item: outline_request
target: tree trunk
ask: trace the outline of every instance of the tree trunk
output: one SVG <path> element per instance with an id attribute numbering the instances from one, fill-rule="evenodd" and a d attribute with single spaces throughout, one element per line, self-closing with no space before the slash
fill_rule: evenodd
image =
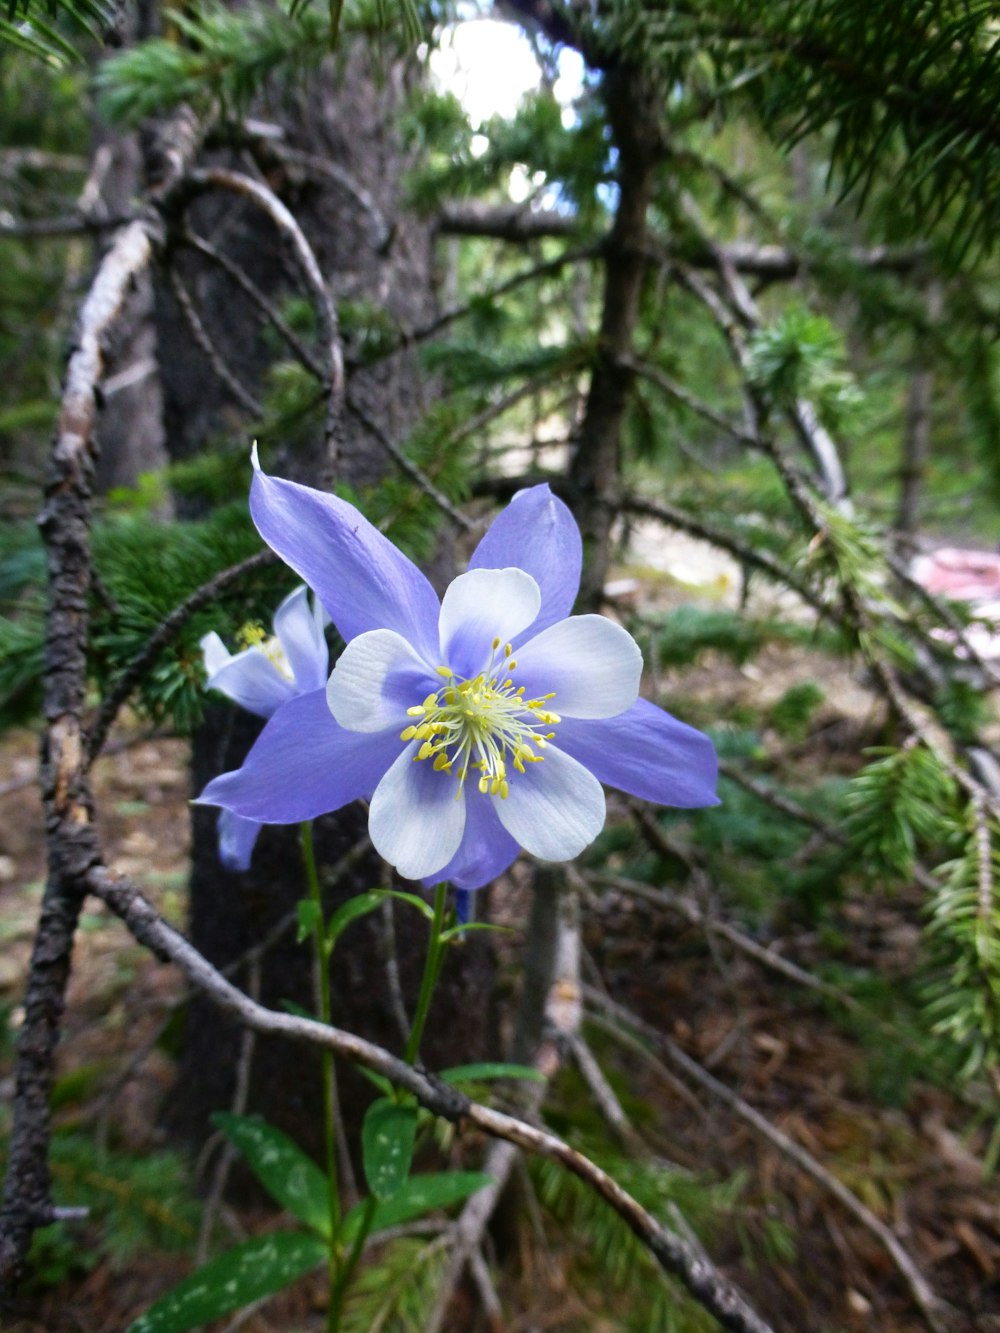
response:
<path id="1" fill-rule="evenodd" d="M 434 312 L 431 228 L 400 211 L 402 153 L 392 128 L 403 90 L 404 70 L 381 67 L 376 78 L 363 51 L 350 52 L 337 77 L 325 68 L 281 110 L 280 134 L 266 161 L 268 185 L 282 196 L 310 240 L 335 303 L 368 304 L 403 330 L 420 324 Z M 192 458 L 233 427 L 233 418 L 260 389 L 273 352 L 259 330 L 259 313 L 221 268 L 189 252 L 169 256 L 194 302 L 206 335 L 231 374 L 229 384 L 195 340 L 167 277 L 158 290 L 158 334 L 167 440 L 173 458 Z M 204 1000 L 193 999 L 189 1008 L 180 1076 L 168 1113 L 169 1125 L 192 1146 L 204 1141 L 211 1112 L 234 1105 L 261 1112 L 306 1147 L 319 1149 L 319 1062 L 282 1043 L 256 1041 L 245 1086 L 238 1089 L 239 1030 Z M 271 934 L 305 895 L 297 828 L 264 829 L 249 872 L 231 875 L 217 860 L 215 811 L 196 808 L 193 816 L 190 933 L 194 944 L 214 963 L 225 967 Z M 332 962 L 334 1021 L 398 1050 L 403 1040 L 386 968 L 384 917 L 376 913 L 352 925 Z M 478 937 L 449 957 L 423 1049 L 430 1067 L 479 1058 L 489 1042 L 490 1011 L 477 997 L 489 991 L 491 953 Z M 277 305 L 290 293 L 287 260 L 270 223 L 242 202 L 217 195 L 198 201 L 188 216 L 198 233 L 240 268 Z M 349 374 L 346 395 L 394 441 L 404 437 L 426 404 L 415 358 L 404 352 Z M 329 908 L 358 892 L 388 882 L 385 870 L 370 850 L 330 883 L 331 869 L 365 835 L 366 815 L 355 807 L 317 821 L 315 847 Z M 193 740 L 193 793 L 218 772 L 238 767 L 261 724 L 231 707 L 211 707 Z M 294 926 L 260 961 L 256 981 L 261 1001 L 276 1008 L 287 1002 L 314 1009 L 310 945 L 296 945 Z M 321 429 L 293 442 L 261 440 L 267 471 L 313 485 L 327 485 L 332 468 Z M 338 430 L 336 476 L 357 489 L 378 479 L 392 463 L 348 410 Z M 426 945 L 426 923 L 413 912 L 398 910 L 394 925 L 403 995 L 415 996 Z M 350 1139 L 372 1090 L 351 1070 L 339 1080 Z M 246 152 L 216 148 L 211 163 L 246 170 Z M 446 578 L 455 556 L 444 540 L 431 577 Z M 249 438 L 245 473 L 233 486 L 250 486 Z"/>
<path id="2" fill-rule="evenodd" d="M 605 76 L 609 119 L 619 156 L 619 197 L 614 223 L 605 248 L 604 287 L 600 329 L 585 412 L 569 474 L 570 490 L 584 541 L 585 561 L 578 608 L 594 611 L 600 606 L 609 561 L 611 526 L 619 497 L 621 465 L 621 437 L 633 376 L 626 363 L 637 323 L 645 269 L 643 250 L 647 213 L 653 193 L 656 167 L 662 150 L 656 93 L 640 72 L 625 66 Z"/>

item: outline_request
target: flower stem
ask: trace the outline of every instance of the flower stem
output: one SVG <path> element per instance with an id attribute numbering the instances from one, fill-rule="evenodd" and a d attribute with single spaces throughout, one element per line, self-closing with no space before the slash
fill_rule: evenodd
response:
<path id="1" fill-rule="evenodd" d="M 339 1243 L 340 1215 L 335 1128 L 336 1100 L 333 1054 L 326 1048 L 322 1052 L 322 1094 L 325 1158 L 328 1186 L 329 1231 L 328 1279 L 330 1295 L 326 1333 L 338 1333 L 343 1293 Z M 313 933 L 316 957 L 318 989 L 317 1005 L 321 1021 L 329 1026 L 331 1022 L 331 1006 L 329 964 L 330 951 L 327 939 L 323 904 L 316 863 L 311 820 L 300 824 L 301 845 L 309 899 L 316 906 Z"/>
<path id="2" fill-rule="evenodd" d="M 411 1064 L 417 1059 L 425 1025 L 434 991 L 443 965 L 446 943 L 440 939 L 444 927 L 447 887 L 446 883 L 440 883 L 435 888 L 433 915 L 431 923 L 429 945 L 415 1014 L 403 1057 L 406 1063 Z"/>
<path id="3" fill-rule="evenodd" d="M 360 1259 L 373 1224 L 379 1199 L 373 1194 L 367 1198 L 356 1237 L 350 1251 L 341 1268 L 335 1285 L 331 1290 L 329 1327 L 338 1328 L 345 1294 L 350 1279 Z"/>

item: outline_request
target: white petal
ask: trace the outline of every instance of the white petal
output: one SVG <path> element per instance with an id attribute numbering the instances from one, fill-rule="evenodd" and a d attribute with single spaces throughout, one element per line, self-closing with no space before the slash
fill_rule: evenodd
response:
<path id="1" fill-rule="evenodd" d="M 285 702 L 297 693 L 294 684 L 283 676 L 262 650 L 254 647 L 233 656 L 207 680 L 207 688 L 219 691 L 249 711 L 267 719 Z"/>
<path id="2" fill-rule="evenodd" d="M 199 645 L 202 650 L 204 668 L 207 676 L 211 677 L 230 661 L 232 656 L 217 633 L 213 631 L 200 638 Z"/>
<path id="3" fill-rule="evenodd" d="M 453 776 L 435 771 L 429 761 L 413 761 L 419 746 L 413 743 L 406 747 L 382 778 L 372 798 L 369 819 L 369 834 L 376 849 L 404 878 L 417 880 L 434 875 L 447 866 L 457 852 L 464 831 L 466 814 L 464 794 L 457 797 L 457 785 Z"/>
<path id="4" fill-rule="evenodd" d="M 501 823 L 525 850 L 542 859 L 553 861 L 569 860 L 579 854 L 600 832 L 605 820 L 605 799 L 601 784 L 584 766 L 550 744 L 545 750 L 543 762 L 528 765 L 525 774 L 511 774 L 508 798 L 490 797 Z"/>
<path id="5" fill-rule="evenodd" d="M 548 706 L 557 714 L 581 718 L 602 718 L 615 716 L 631 707 L 638 696 L 642 667 L 641 651 L 632 636 L 620 626 L 603 616 L 585 615 L 566 619 L 553 625 L 520 647 L 516 655 L 518 667 L 514 677 L 518 685 L 525 684 L 527 697 L 538 697 L 554 692 L 555 697 Z"/>
<path id="6" fill-rule="evenodd" d="M 443 665 L 448 665 L 458 674 L 473 676 L 485 668 L 495 638 L 503 645 L 513 639 L 536 620 L 540 606 L 540 591 L 534 579 L 522 570 L 511 567 L 503 569 L 472 569 L 461 575 L 450 584 L 443 597 L 439 625 L 439 639 Z"/>
<path id="7" fill-rule="evenodd" d="M 287 596 L 278 607 L 274 617 L 274 629 L 294 674 L 297 687 L 302 693 L 322 688 L 327 680 L 329 665 L 327 644 L 322 631 L 322 622 L 310 608 L 307 588 L 303 585 Z"/>
<path id="8" fill-rule="evenodd" d="M 377 629 L 360 634 L 347 645 L 337 662 L 326 686 L 328 704 L 335 719 L 344 729 L 360 732 L 375 732 L 395 726 L 405 727 L 409 721 L 405 709 L 422 703 L 425 697 L 442 683 L 401 635 L 389 629 Z"/>

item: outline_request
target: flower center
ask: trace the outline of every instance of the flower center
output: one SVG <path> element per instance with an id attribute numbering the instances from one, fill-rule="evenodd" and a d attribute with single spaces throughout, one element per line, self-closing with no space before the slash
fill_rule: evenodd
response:
<path id="1" fill-rule="evenodd" d="M 422 740 L 414 762 L 432 759 L 435 771 L 454 774 L 458 780 L 458 797 L 471 770 L 479 771 L 478 791 L 506 798 L 509 791 L 508 764 L 523 775 L 526 764 L 541 762 L 545 756 L 539 753 L 556 734 L 548 729 L 562 719 L 546 707 L 555 694 L 526 700 L 524 686 L 515 688 L 512 676 L 517 666 L 509 643 L 499 655 L 500 639 L 494 639 L 489 661 L 483 671 L 473 678 L 458 678 L 447 665 L 436 668 L 447 683 L 406 712 L 417 721 L 403 729 L 401 741 Z"/>
<path id="2" fill-rule="evenodd" d="M 294 674 L 286 652 L 277 636 L 268 636 L 262 626 L 253 622 L 247 622 L 238 633 L 238 640 L 245 648 L 260 651 L 265 656 L 280 675 L 290 682 L 294 683 Z"/>

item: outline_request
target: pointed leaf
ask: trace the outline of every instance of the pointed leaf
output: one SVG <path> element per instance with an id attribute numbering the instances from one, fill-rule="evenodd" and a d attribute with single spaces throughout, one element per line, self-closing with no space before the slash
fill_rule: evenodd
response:
<path id="1" fill-rule="evenodd" d="M 319 904 L 311 899 L 302 899 L 297 904 L 298 927 L 297 932 L 297 943 L 301 943 L 313 934 L 321 918 L 322 910 Z"/>
<path id="2" fill-rule="evenodd" d="M 385 1097 L 370 1104 L 365 1116 L 362 1133 L 363 1162 L 366 1179 L 372 1194 L 385 1201 L 397 1193 L 408 1177 L 413 1156 L 418 1112 L 416 1105 L 402 1105 Z"/>
<path id="3" fill-rule="evenodd" d="M 377 891 L 369 891 L 357 895 L 344 902 L 331 916 L 327 926 L 327 943 L 331 951 L 339 937 L 350 923 L 360 917 L 369 913 L 381 904 L 383 894 Z"/>
<path id="4" fill-rule="evenodd" d="M 212 1116 L 213 1122 L 240 1151 L 262 1184 L 279 1203 L 300 1220 L 328 1239 L 330 1234 L 329 1191 L 325 1174 L 287 1135 L 258 1116 L 244 1116 L 220 1112 Z"/>
<path id="5" fill-rule="evenodd" d="M 519 1064 L 499 1062 L 485 1062 L 458 1066 L 440 1072 L 439 1077 L 445 1082 L 451 1085 L 473 1082 L 483 1082 L 502 1079 L 520 1079 L 539 1082 L 544 1082 L 544 1075 L 534 1068 Z"/>
<path id="6" fill-rule="evenodd" d="M 418 909 L 429 922 L 433 920 L 433 909 L 422 899 L 416 895 L 404 891 L 387 889 L 377 891 L 383 896 L 395 898 L 408 903 Z"/>
<path id="7" fill-rule="evenodd" d="M 328 1246 L 319 1237 L 291 1232 L 278 1232 L 254 1238 L 223 1254 L 181 1282 L 130 1325 L 128 1333 L 182 1333 L 241 1308 L 282 1289 L 326 1260 Z"/>
<path id="8" fill-rule="evenodd" d="M 396 1194 L 378 1204 L 371 1228 L 372 1233 L 407 1222 L 439 1208 L 444 1208 L 461 1201 L 492 1182 L 492 1178 L 485 1173 L 453 1171 L 410 1177 Z M 343 1220 L 341 1236 L 345 1243 L 350 1244 L 357 1233 L 365 1211 L 364 1202 L 353 1207 Z"/>

